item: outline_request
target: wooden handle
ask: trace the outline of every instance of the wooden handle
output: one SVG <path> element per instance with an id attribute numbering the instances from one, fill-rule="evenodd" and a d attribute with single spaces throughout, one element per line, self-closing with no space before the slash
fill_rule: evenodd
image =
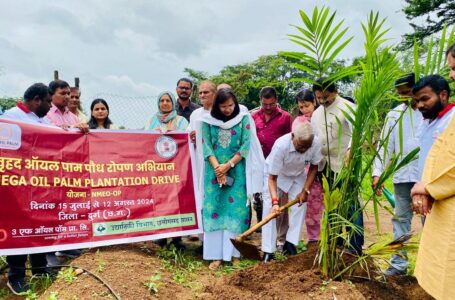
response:
<path id="1" fill-rule="evenodd" d="M 248 236 L 258 229 L 260 228 L 279 215 L 278 213 L 270 213 L 269 215 L 260 222 L 251 227 L 246 231 L 237 237 L 236 239 L 241 241 Z M 287 203 L 279 208 L 280 212 L 281 212 L 287 209 L 295 204 L 299 202 L 297 198 Z"/>

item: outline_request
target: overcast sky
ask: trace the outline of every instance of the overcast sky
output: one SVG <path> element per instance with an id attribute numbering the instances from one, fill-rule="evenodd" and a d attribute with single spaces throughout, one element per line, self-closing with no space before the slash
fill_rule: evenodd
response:
<path id="1" fill-rule="evenodd" d="M 187 67 L 214 74 L 224 66 L 248 62 L 262 55 L 275 53 L 280 50 L 298 49 L 288 40 L 286 35 L 295 32 L 290 24 L 300 25 L 299 8 L 310 13 L 314 6 L 325 4 L 337 11 L 337 17 L 345 19 L 345 23 L 350 29 L 347 33 L 355 37 L 342 56 L 347 58 L 362 54 L 363 37 L 360 22 L 365 21 L 369 10 L 379 11 L 382 17 L 387 17 L 386 25 L 392 29 L 387 37 L 398 43 L 402 34 L 411 30 L 401 9 L 405 1 L 391 0 L 372 1 L 364 0 L 301 1 L 287 0 L 131 0 L 127 1 L 113 0 L 82 0 L 78 1 L 54 0 L 14 1 L 0 0 L 0 96 L 22 96 L 26 88 L 35 82 L 48 83 L 52 78 L 54 70 L 60 70 L 60 78 L 66 80 L 72 85 L 75 77 L 80 77 L 84 103 L 88 103 L 97 95 L 141 97 L 157 95 L 162 90 L 175 90 L 176 80 L 184 75 L 183 69 Z"/>

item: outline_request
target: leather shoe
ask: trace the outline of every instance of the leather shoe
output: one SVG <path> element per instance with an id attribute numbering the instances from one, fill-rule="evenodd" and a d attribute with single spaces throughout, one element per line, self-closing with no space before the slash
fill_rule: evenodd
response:
<path id="1" fill-rule="evenodd" d="M 389 276 L 402 276 L 407 274 L 406 270 L 399 270 L 395 268 L 392 266 L 389 267 L 389 268 L 384 271 L 383 272 L 384 275 Z"/>
<path id="2" fill-rule="evenodd" d="M 283 246 L 283 252 L 288 255 L 295 255 L 297 254 L 297 250 L 295 246 L 291 243 L 287 241 L 286 241 L 284 245 Z"/>
<path id="3" fill-rule="evenodd" d="M 183 243 L 181 238 L 179 237 L 175 238 L 174 237 L 170 243 L 170 247 L 172 245 L 178 250 L 182 250 L 182 251 L 186 250 L 186 246 Z"/>
<path id="4" fill-rule="evenodd" d="M 154 243 L 161 247 L 165 247 L 167 244 L 167 239 L 165 238 L 161 239 L 154 240 Z"/>
<path id="5" fill-rule="evenodd" d="M 274 260 L 274 255 L 273 253 L 269 253 L 265 252 L 263 258 L 263 262 L 266 263 L 272 261 L 270 260 Z"/>

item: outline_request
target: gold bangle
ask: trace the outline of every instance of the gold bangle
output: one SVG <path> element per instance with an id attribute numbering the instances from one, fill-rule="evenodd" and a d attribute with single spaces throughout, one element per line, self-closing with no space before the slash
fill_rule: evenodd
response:
<path id="1" fill-rule="evenodd" d="M 308 195 L 310 195 L 310 190 L 308 188 L 304 188 L 304 192 Z"/>

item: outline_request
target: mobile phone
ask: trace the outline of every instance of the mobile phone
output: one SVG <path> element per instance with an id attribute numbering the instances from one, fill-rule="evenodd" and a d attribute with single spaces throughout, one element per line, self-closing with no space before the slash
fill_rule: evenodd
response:
<path id="1" fill-rule="evenodd" d="M 224 185 L 231 187 L 234 183 L 235 179 L 233 177 L 227 176 L 226 177 L 226 184 Z"/>

